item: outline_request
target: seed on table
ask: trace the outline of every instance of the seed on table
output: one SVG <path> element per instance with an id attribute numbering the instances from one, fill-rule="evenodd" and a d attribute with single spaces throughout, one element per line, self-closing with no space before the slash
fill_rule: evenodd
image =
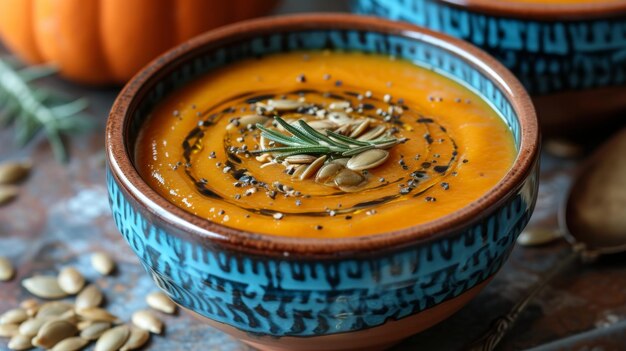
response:
<path id="1" fill-rule="evenodd" d="M 99 288 L 95 284 L 90 284 L 81 291 L 76 298 L 75 303 L 77 309 L 82 309 L 90 307 L 97 307 L 102 303 L 103 299 L 103 295 Z"/>
<path id="2" fill-rule="evenodd" d="M 132 316 L 132 320 L 133 324 L 138 327 L 151 332 L 155 334 L 161 334 L 163 327 L 163 322 L 154 315 L 151 311 L 145 310 L 140 310 L 135 312 Z"/>
<path id="3" fill-rule="evenodd" d="M 88 308 L 77 309 L 76 311 L 77 315 L 81 317 L 86 320 L 95 321 L 99 321 L 112 322 L 116 323 L 120 320 L 114 315 L 110 313 L 104 309 L 96 307 L 86 307 Z"/>
<path id="4" fill-rule="evenodd" d="M 146 296 L 146 302 L 150 307 L 162 312 L 166 313 L 171 314 L 175 313 L 176 309 L 176 304 L 164 293 L 160 291 L 156 292 L 152 292 Z"/>
<path id="5" fill-rule="evenodd" d="M 546 244 L 551 242 L 562 237 L 562 235 L 559 231 L 555 230 L 544 229 L 538 228 L 525 229 L 517 238 L 517 243 L 523 246 L 534 246 Z"/>
<path id="6" fill-rule="evenodd" d="M 17 324 L 1 324 L 0 327 L 0 337 L 7 338 L 9 338 L 19 334 L 19 325 Z"/>
<path id="7" fill-rule="evenodd" d="M 39 275 L 29 278 L 22 280 L 22 286 L 32 294 L 36 296 L 41 298 L 54 299 L 66 297 L 67 293 L 61 289 L 58 283 L 56 276 L 48 276 Z"/>
<path id="8" fill-rule="evenodd" d="M 7 258 L 3 257 L 0 256 L 0 281 L 7 281 L 9 280 L 13 277 L 15 272 L 12 264 Z"/>
<path id="9" fill-rule="evenodd" d="M 52 349 L 52 351 L 75 351 L 80 350 L 86 346 L 90 342 L 80 337 L 71 337 L 58 342 Z"/>
<path id="10" fill-rule="evenodd" d="M 10 185 L 0 185 L 0 205 L 3 205 L 8 203 L 16 198 L 19 192 L 19 191 L 18 187 Z"/>
<path id="11" fill-rule="evenodd" d="M 85 283 L 85 279 L 79 271 L 72 267 L 64 267 L 60 272 L 58 278 L 58 283 L 61 289 L 67 293 L 73 295 L 79 292 L 83 287 Z"/>
<path id="12" fill-rule="evenodd" d="M 80 336 L 81 337 L 88 340 L 95 340 L 97 339 L 108 330 L 111 328 L 111 323 L 107 322 L 93 322 L 93 323 L 81 331 Z"/>
<path id="13" fill-rule="evenodd" d="M 47 349 L 54 347 L 59 341 L 74 336 L 78 331 L 75 325 L 65 320 L 52 320 L 45 323 L 41 328 L 37 334 L 32 340 L 32 344 L 35 346 Z"/>
<path id="14" fill-rule="evenodd" d="M 48 302 L 41 305 L 38 310 L 37 315 L 36 313 L 37 318 L 58 317 L 62 315 L 68 311 L 73 309 L 73 305 L 66 302 L 60 301 L 51 301 L 53 302 Z"/>
<path id="15" fill-rule="evenodd" d="M 28 319 L 28 315 L 24 309 L 20 308 L 15 308 L 10 310 L 9 310 L 0 315 L 0 324 L 18 324 Z"/>
<path id="16" fill-rule="evenodd" d="M 124 345 L 120 349 L 120 351 L 128 351 L 137 349 L 141 347 L 148 341 L 150 336 L 149 332 L 140 328 L 135 327 L 131 327 L 130 335 L 128 339 Z"/>
<path id="17" fill-rule="evenodd" d="M 25 300 L 20 303 L 20 307 L 26 310 L 27 314 L 31 317 L 33 317 L 38 311 L 40 306 L 38 300 L 34 299 L 35 298 L 31 298 Z"/>
<path id="18" fill-rule="evenodd" d="M 98 340 L 95 346 L 94 351 L 115 351 L 122 347 L 126 342 L 130 335 L 130 331 L 129 327 L 125 325 L 123 325 L 107 330 Z"/>
<path id="19" fill-rule="evenodd" d="M 103 252 L 97 252 L 91 255 L 91 262 L 94 269 L 98 272 L 103 275 L 110 275 L 115 268 L 115 264 L 111 257 L 107 254 Z"/>
<path id="20" fill-rule="evenodd" d="M 28 175 L 32 167 L 32 161 L 11 161 L 0 164 L 0 184 L 13 184 L 18 182 L 24 178 Z"/>
<path id="21" fill-rule="evenodd" d="M 11 338 L 7 345 L 10 350 L 14 350 L 18 351 L 31 349 L 33 346 L 30 337 L 19 334 L 17 334 Z"/>
<path id="22" fill-rule="evenodd" d="M 50 320 L 47 318 L 33 318 L 23 322 L 19 326 L 19 333 L 23 335 L 30 336 L 32 337 L 38 334 L 39 331 L 44 324 Z"/>

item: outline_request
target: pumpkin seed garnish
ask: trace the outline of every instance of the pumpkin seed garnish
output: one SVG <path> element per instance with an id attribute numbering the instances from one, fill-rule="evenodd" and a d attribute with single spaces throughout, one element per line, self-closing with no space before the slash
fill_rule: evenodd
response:
<path id="1" fill-rule="evenodd" d="M 389 153 L 385 150 L 376 149 L 372 149 L 353 156 L 347 163 L 346 166 L 349 169 L 356 171 L 360 170 L 364 170 L 374 168 L 382 164 L 389 157 Z"/>
<path id="2" fill-rule="evenodd" d="M 0 281 L 7 281 L 11 279 L 14 275 L 15 271 L 13 266 L 11 262 L 6 258 L 0 256 Z"/>
<path id="3" fill-rule="evenodd" d="M 140 328 L 148 331 L 155 334 L 161 334 L 163 327 L 163 322 L 154 315 L 151 311 L 147 310 L 140 310 L 133 313 L 132 318 L 131 318 L 134 325 Z"/>
<path id="4" fill-rule="evenodd" d="M 68 294 L 59 287 L 58 281 L 56 276 L 46 276 L 40 275 L 38 276 L 34 276 L 30 278 L 24 279 L 22 282 L 22 286 L 28 290 L 32 294 L 38 297 L 43 298 L 52 299 L 63 298 Z"/>
<path id="5" fill-rule="evenodd" d="M 323 165 L 326 160 L 327 156 L 323 155 L 319 157 L 313 162 L 308 166 L 305 169 L 300 175 L 299 178 L 300 180 L 304 180 L 314 175 L 317 170 Z"/>
<path id="6" fill-rule="evenodd" d="M 128 326 L 124 325 L 121 325 L 114 328 L 108 330 L 101 336 L 96 343 L 94 351 L 115 351 L 122 347 L 126 342 L 130 335 L 130 330 Z"/>
<path id="7" fill-rule="evenodd" d="M 150 307 L 162 312 L 166 313 L 171 314 L 175 313 L 176 309 L 176 304 L 164 293 L 159 291 L 151 293 L 146 296 L 146 302 Z"/>
<path id="8" fill-rule="evenodd" d="M 335 185 L 341 190 L 347 192 L 354 192 L 360 190 L 366 182 L 366 178 L 361 174 L 348 169 L 342 169 L 334 178 Z"/>
<path id="9" fill-rule="evenodd" d="M 305 106 L 305 103 L 296 100 L 284 99 L 280 99 L 278 100 L 268 100 L 267 103 L 268 106 L 273 108 L 278 111 L 285 111 L 294 110 L 299 108 Z"/>

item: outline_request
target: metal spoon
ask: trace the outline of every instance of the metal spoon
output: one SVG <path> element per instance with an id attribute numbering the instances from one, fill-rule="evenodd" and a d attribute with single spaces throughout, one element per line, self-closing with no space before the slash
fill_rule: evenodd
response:
<path id="1" fill-rule="evenodd" d="M 552 279 L 564 271 L 575 262 L 580 260 L 584 263 L 592 262 L 601 256 L 626 252 L 626 232 L 619 236 L 614 234 L 606 235 L 602 228 L 594 228 L 588 227 L 582 230 L 573 225 L 572 206 L 575 193 L 572 191 L 580 180 L 580 175 L 570 189 L 567 196 L 561 204 L 558 215 L 559 227 L 566 240 L 571 244 L 572 250 L 547 272 L 543 278 L 533 287 L 527 296 L 516 304 L 508 314 L 495 320 L 486 334 L 467 348 L 471 351 L 492 351 L 510 330 L 519 317 L 521 313 Z"/>

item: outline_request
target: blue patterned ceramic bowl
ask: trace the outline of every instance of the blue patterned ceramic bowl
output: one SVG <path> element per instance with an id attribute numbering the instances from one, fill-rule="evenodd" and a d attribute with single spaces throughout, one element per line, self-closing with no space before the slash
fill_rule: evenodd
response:
<path id="1" fill-rule="evenodd" d="M 450 316 L 477 294 L 505 262 L 520 232 L 530 217 L 537 195 L 538 159 L 538 125 L 530 100 L 516 79 L 491 57 L 463 42 L 410 25 L 350 15 L 313 15 L 251 21 L 210 32 L 172 50 L 157 59 L 136 76 L 121 92 L 113 107 L 107 126 L 106 141 L 108 166 L 107 179 L 113 216 L 120 231 L 159 287 L 181 306 L 203 317 L 211 324 L 258 348 L 269 350 L 371 350 L 387 347 Z M 296 239 L 239 231 L 198 218 L 169 203 L 143 181 L 133 166 L 133 144 L 142 123 L 153 107 L 169 93 L 206 72 L 242 58 L 292 50 L 325 48 L 351 50 L 394 55 L 431 68 L 469 87 L 494 107 L 511 128 L 519 153 L 511 170 L 496 187 L 463 209 L 434 221 L 400 231 L 350 239 Z"/>
<path id="2" fill-rule="evenodd" d="M 612 118 L 626 110 L 626 13 L 626 1 L 591 0 L 585 4 L 556 5 L 519 3 L 509 0 L 502 1 L 488 0 L 353 0 L 354 9 L 357 13 L 375 15 L 395 20 L 401 20 L 438 31 L 467 41 L 483 49 L 495 57 L 514 73 L 533 97 L 545 132 L 552 132 L 556 129 L 582 131 L 606 118 Z"/>

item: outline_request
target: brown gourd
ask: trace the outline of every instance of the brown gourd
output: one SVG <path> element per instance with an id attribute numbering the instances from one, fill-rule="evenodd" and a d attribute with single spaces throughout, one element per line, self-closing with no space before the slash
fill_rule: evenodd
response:
<path id="1" fill-rule="evenodd" d="M 153 58 L 175 45 L 212 28 L 267 13 L 274 7 L 276 0 L 231 0 L 226 2 L 218 0 L 5 0 L 0 0 L 0 40 L 20 58 L 30 64 L 51 63 L 57 66 L 64 77 L 78 82 L 99 85 L 124 83 Z"/>

